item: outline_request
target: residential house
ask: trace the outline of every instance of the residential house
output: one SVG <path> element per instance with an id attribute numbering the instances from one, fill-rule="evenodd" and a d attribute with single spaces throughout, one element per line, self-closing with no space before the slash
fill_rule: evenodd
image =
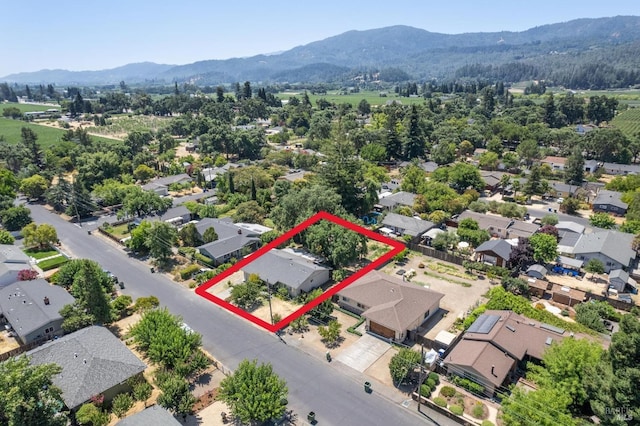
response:
<path id="1" fill-rule="evenodd" d="M 483 243 L 475 249 L 477 261 L 501 267 L 509 267 L 510 263 L 509 262 L 511 252 L 514 246 L 508 241 L 501 239 L 493 239 Z"/>
<path id="2" fill-rule="evenodd" d="M 120 426 L 176 426 L 182 424 L 168 411 L 164 408 L 158 405 L 154 405 L 121 420 L 115 425 Z"/>
<path id="3" fill-rule="evenodd" d="M 488 310 L 478 317 L 465 333 L 462 338 L 447 355 L 444 360 L 448 373 L 468 378 L 482 384 L 485 388 L 485 395 L 492 396 L 501 386 L 507 386 L 515 377 L 515 371 L 518 366 L 529 360 L 541 360 L 545 350 L 550 347 L 553 342 L 561 342 L 565 337 L 565 330 L 529 319 L 510 311 L 502 311 Z"/>
<path id="4" fill-rule="evenodd" d="M 0 289 L 17 281 L 18 277 L 19 271 L 27 269 L 31 269 L 30 258 L 24 252 L 14 245 L 0 245 Z"/>
<path id="5" fill-rule="evenodd" d="M 173 175 L 160 178 L 154 180 L 142 186 L 142 189 L 148 191 L 152 191 L 156 193 L 161 196 L 167 196 L 169 192 L 169 187 L 174 184 L 182 184 L 191 182 L 193 180 L 188 174 L 184 173 L 183 174 Z"/>
<path id="6" fill-rule="evenodd" d="M 593 160 L 584 160 L 584 171 L 588 173 L 593 173 L 597 170 L 599 165 L 597 161 L 592 159 Z"/>
<path id="7" fill-rule="evenodd" d="M 581 235 L 573 250 L 573 254 L 577 260 L 585 262 L 595 257 L 604 263 L 606 273 L 619 268 L 625 270 L 631 267 L 635 260 L 636 254 L 631 247 L 634 236 L 631 234 L 610 230 Z"/>
<path id="8" fill-rule="evenodd" d="M 195 224 L 197 232 L 202 239 L 207 229 L 214 228 L 218 236 L 217 240 L 202 245 L 196 248 L 201 254 L 213 260 L 216 266 L 227 262 L 232 258 L 239 259 L 245 255 L 254 251 L 261 246 L 260 236 L 261 232 L 257 232 L 234 224 L 230 218 L 218 219 L 206 218 Z"/>
<path id="9" fill-rule="evenodd" d="M 392 194 L 380 197 L 378 204 L 387 210 L 393 210 L 398 207 L 405 206 L 410 207 L 413 211 L 413 206 L 417 195 L 409 192 L 400 191 Z"/>
<path id="10" fill-rule="evenodd" d="M 422 162 L 418 165 L 427 173 L 432 173 L 439 167 L 438 164 L 432 161 L 428 161 L 426 162 Z"/>
<path id="11" fill-rule="evenodd" d="M 160 218 L 160 220 L 166 222 L 175 226 L 179 226 L 188 223 L 192 219 L 191 213 L 184 204 L 179 206 L 168 209 Z"/>
<path id="12" fill-rule="evenodd" d="M 49 340 L 63 335 L 62 325 L 63 319 L 59 312 L 65 305 L 74 303 L 75 299 L 64 288 L 50 284 L 42 278 L 30 281 L 19 281 L 0 289 L 0 318 L 11 326 L 18 340 L 23 344 L 28 344 L 35 342 Z"/>
<path id="13" fill-rule="evenodd" d="M 366 329 L 370 332 L 395 341 L 401 342 L 410 337 L 410 332 L 414 331 L 438 311 L 440 301 L 445 295 L 415 284 L 405 282 L 395 277 L 384 274 L 378 271 L 372 271 L 352 283 L 337 294 L 337 302 L 343 308 L 363 316 L 366 320 Z"/>
<path id="14" fill-rule="evenodd" d="M 610 213 L 619 216 L 624 216 L 627 211 L 628 205 L 621 200 L 622 193 L 603 189 L 598 192 L 598 193 L 592 203 L 592 210 L 595 212 Z"/>
<path id="15" fill-rule="evenodd" d="M 593 130 L 596 130 L 598 127 L 594 125 L 590 124 L 578 124 L 576 127 L 576 132 L 581 135 L 583 135 Z"/>
<path id="16" fill-rule="evenodd" d="M 526 275 L 529 277 L 535 278 L 539 280 L 544 280 L 548 271 L 547 270 L 543 265 L 538 264 L 534 264 L 529 267 L 526 272 Z"/>
<path id="17" fill-rule="evenodd" d="M 216 179 L 220 176 L 226 174 L 229 170 L 237 168 L 242 166 L 242 164 L 227 163 L 220 167 L 212 167 L 204 168 L 200 171 L 205 181 L 209 187 L 215 186 Z"/>
<path id="18" fill-rule="evenodd" d="M 53 377 L 53 384 L 62 390 L 62 398 L 67 408 L 73 411 L 96 395 L 103 395 L 107 404 L 118 393 L 130 391 L 127 380 L 136 376 L 140 376 L 147 366 L 106 328 L 98 326 L 90 326 L 55 340 L 28 352 L 32 365 L 39 365 L 52 363 L 57 364 L 62 368 L 61 373 Z"/>
<path id="19" fill-rule="evenodd" d="M 478 213 L 470 210 L 466 210 L 457 217 L 454 223 L 456 227 L 461 220 L 469 218 L 475 220 L 478 224 L 480 229 L 485 229 L 489 232 L 491 236 L 504 239 L 510 239 L 520 237 L 529 237 L 535 233 L 540 227 L 536 224 L 530 223 L 495 215 Z"/>
<path id="20" fill-rule="evenodd" d="M 609 273 L 609 288 L 613 287 L 618 293 L 622 293 L 626 292 L 626 287 L 628 286 L 634 289 L 638 287 L 636 281 L 631 278 L 627 272 L 621 269 L 617 269 L 613 270 Z"/>
<path id="21" fill-rule="evenodd" d="M 507 173 L 496 171 L 485 171 L 481 170 L 480 172 L 481 176 L 485 183 L 485 190 L 489 191 L 493 193 L 497 192 L 501 187 L 502 177 Z"/>
<path id="22" fill-rule="evenodd" d="M 285 250 L 273 249 L 243 267 L 244 278 L 247 280 L 251 274 L 256 274 L 265 282 L 275 287 L 281 285 L 287 288 L 288 292 L 292 297 L 296 297 L 302 293 L 308 292 L 327 283 L 330 279 L 331 268 L 319 264 L 317 259 L 307 253 Z"/>
<path id="23" fill-rule="evenodd" d="M 540 161 L 541 164 L 546 164 L 550 166 L 552 170 L 557 171 L 564 171 L 567 158 L 563 157 L 551 156 L 547 156 Z"/>
<path id="24" fill-rule="evenodd" d="M 558 247 L 558 253 L 572 254 L 575 246 L 585 230 L 585 226 L 571 221 L 559 221 L 555 226 L 558 231 L 559 240 Z"/>
<path id="25" fill-rule="evenodd" d="M 606 174 L 617 175 L 640 174 L 640 165 L 636 164 L 624 164 L 610 163 L 606 162 L 601 165 Z"/>
<path id="26" fill-rule="evenodd" d="M 574 195 L 579 188 L 581 188 L 581 185 L 577 185 L 567 184 L 563 182 L 557 181 L 548 181 L 551 189 L 550 193 L 545 195 L 554 195 L 552 196 L 567 198 Z"/>
<path id="27" fill-rule="evenodd" d="M 409 235 L 414 241 L 418 241 L 422 234 L 435 227 L 434 223 L 413 217 L 409 217 L 394 213 L 388 213 L 384 218 L 382 222 L 383 227 L 378 230 L 382 233 L 389 234 L 395 234 L 400 236 Z"/>

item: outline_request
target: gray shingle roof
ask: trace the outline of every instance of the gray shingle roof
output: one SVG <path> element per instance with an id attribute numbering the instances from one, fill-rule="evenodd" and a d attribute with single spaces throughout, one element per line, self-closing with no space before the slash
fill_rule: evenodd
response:
<path id="1" fill-rule="evenodd" d="M 220 238 L 217 240 L 198 247 L 197 249 L 205 252 L 213 259 L 218 259 L 224 256 L 243 249 L 243 248 L 259 241 L 259 238 L 251 237 L 237 234 L 226 238 Z"/>
<path id="2" fill-rule="evenodd" d="M 119 426 L 163 426 L 180 425 L 181 423 L 168 411 L 162 407 L 154 404 L 153 406 L 149 407 L 142 411 L 123 419 L 116 424 Z"/>
<path id="3" fill-rule="evenodd" d="M 151 189 L 162 186 L 168 186 L 174 183 L 189 182 L 193 179 L 187 174 L 183 173 L 184 174 L 173 175 L 160 178 L 154 180 L 145 185 L 141 186 L 145 190 L 147 186 Z"/>
<path id="4" fill-rule="evenodd" d="M 376 271 L 372 271 L 337 293 L 369 308 L 361 314 L 370 320 L 396 331 L 404 331 L 417 319 L 424 316 L 425 312 L 440 301 L 444 295 L 435 291 L 410 283 L 403 282 L 397 278 Z"/>
<path id="5" fill-rule="evenodd" d="M 635 253 L 631 248 L 632 241 L 634 237 L 632 234 L 609 230 L 587 234 L 583 234 L 576 245 L 573 251 L 574 254 L 579 254 L 600 253 L 607 256 L 625 266 L 629 265 L 631 260 L 635 258 Z"/>
<path id="6" fill-rule="evenodd" d="M 246 265 L 242 270 L 246 273 L 259 275 L 262 280 L 272 284 L 281 283 L 291 288 L 296 289 L 300 287 L 304 282 L 319 271 L 323 271 L 330 270 L 330 268 L 316 264 L 302 257 L 292 253 L 277 249 L 273 249 Z M 318 286 L 324 284 L 318 282 Z"/>
<path id="7" fill-rule="evenodd" d="M 394 213 L 388 213 L 385 217 L 382 223 L 385 226 L 390 226 L 402 229 L 405 229 L 404 234 L 412 236 L 417 236 L 422 234 L 435 226 L 432 222 L 405 216 Z"/>
<path id="8" fill-rule="evenodd" d="M 477 252 L 484 252 L 489 251 L 493 252 L 501 257 L 502 259 L 509 260 L 511 252 L 513 248 L 511 244 L 504 240 L 500 239 L 490 240 L 483 243 L 474 250 Z"/>
<path id="9" fill-rule="evenodd" d="M 394 207 L 398 205 L 413 207 L 416 195 L 417 194 L 401 191 L 385 197 L 380 199 L 378 204 L 387 207 Z"/>
<path id="10" fill-rule="evenodd" d="M 626 284 L 628 282 L 629 278 L 629 274 L 623 270 L 621 269 L 615 269 L 617 270 L 612 270 L 609 274 L 609 280 L 616 279 L 620 280 Z"/>
<path id="11" fill-rule="evenodd" d="M 12 245 L 0 245 L 0 262 L 5 263 L 16 263 L 27 264 L 30 262 L 30 258 L 16 246 Z"/>
<path id="12" fill-rule="evenodd" d="M 585 231 L 585 226 L 571 221 L 559 221 L 555 226 L 558 231 L 569 231 L 575 233 L 581 234 Z"/>
<path id="13" fill-rule="evenodd" d="M 72 409 L 87 401 L 93 396 L 104 392 L 113 387 L 142 372 L 147 366 L 139 359 L 116 337 L 107 328 L 96 326 L 91 326 L 60 338 L 28 352 L 32 364 L 37 365 L 52 363 L 62 366 L 62 372 L 53 378 L 53 383 L 62 390 L 62 397 L 68 408 Z"/>
<path id="14" fill-rule="evenodd" d="M 599 191 L 592 204 L 595 205 L 599 204 L 612 205 L 625 210 L 628 208 L 628 205 L 621 200 L 622 193 L 615 191 L 605 190 L 603 189 Z"/>
<path id="15" fill-rule="evenodd" d="M 640 174 L 640 165 L 634 164 L 621 164 L 605 162 L 603 164 L 603 168 L 608 171 L 611 171 L 616 174 Z"/>
<path id="16" fill-rule="evenodd" d="M 31 281 L 20 281 L 9 285 L 0 290 L 0 310 L 14 329 L 17 334 L 22 337 L 52 322 L 62 318 L 59 312 L 62 307 L 76 301 L 63 287 L 53 286 L 43 279 L 38 279 Z M 45 304 L 45 297 L 48 297 L 49 305 Z"/>

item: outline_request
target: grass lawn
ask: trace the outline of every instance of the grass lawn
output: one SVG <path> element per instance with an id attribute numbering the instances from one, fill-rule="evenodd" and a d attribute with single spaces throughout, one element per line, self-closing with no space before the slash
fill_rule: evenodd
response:
<path id="1" fill-rule="evenodd" d="M 21 128 L 26 127 L 31 129 L 37 134 L 40 145 L 45 148 L 56 144 L 62 141 L 62 137 L 66 132 L 66 130 L 30 123 L 20 120 L 15 120 L 4 118 L 0 118 L 0 136 L 3 136 L 9 144 L 17 144 L 21 139 Z M 105 142 L 109 142 L 113 143 L 113 140 L 94 136 L 90 136 L 94 141 Z"/>
<path id="2" fill-rule="evenodd" d="M 120 225 L 113 227 L 108 230 L 109 233 L 120 240 L 131 235 L 128 229 L 128 223 L 125 223 Z"/>
<path id="3" fill-rule="evenodd" d="M 355 109 L 363 98 L 371 105 L 384 105 L 386 102 L 395 100 L 405 105 L 417 104 L 421 104 L 426 101 L 422 98 L 414 98 L 400 97 L 392 92 L 386 91 L 387 97 L 381 97 L 378 91 L 366 91 L 342 95 L 337 91 L 330 91 L 323 95 L 312 95 L 309 91 L 307 93 L 311 102 L 314 106 L 318 99 L 324 99 L 330 102 L 338 104 L 347 103 L 351 104 Z M 279 98 L 285 100 L 294 96 L 301 100 L 304 92 L 282 92 L 275 95 Z"/>
<path id="4" fill-rule="evenodd" d="M 59 255 L 59 256 L 40 262 L 37 265 L 44 271 L 45 271 L 56 268 L 66 263 L 69 259 L 63 255 Z"/>
<path id="5" fill-rule="evenodd" d="M 11 103 L 0 103 L 0 115 L 2 115 L 1 113 L 5 108 L 13 107 L 17 108 L 22 112 L 46 111 L 48 109 L 61 109 L 60 105 L 35 105 L 31 104 Z"/>
<path id="6" fill-rule="evenodd" d="M 50 248 L 42 250 L 36 249 L 30 248 L 32 249 L 27 249 L 23 250 L 25 254 L 37 260 L 52 256 L 59 255 L 59 251 Z"/>

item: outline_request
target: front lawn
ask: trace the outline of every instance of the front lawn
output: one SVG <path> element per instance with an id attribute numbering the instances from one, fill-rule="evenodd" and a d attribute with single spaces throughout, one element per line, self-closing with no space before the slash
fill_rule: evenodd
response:
<path id="1" fill-rule="evenodd" d="M 59 255 L 59 253 L 57 250 L 49 248 L 45 249 L 29 248 L 22 251 L 27 255 L 37 260 L 43 259 L 49 257 Z"/>
<path id="2" fill-rule="evenodd" d="M 59 256 L 49 259 L 42 261 L 37 264 L 39 268 L 40 268 L 44 271 L 50 270 L 61 266 L 66 263 L 69 259 L 63 255 L 59 255 Z"/>
<path id="3" fill-rule="evenodd" d="M 123 223 L 123 224 L 116 226 L 109 227 L 103 228 L 104 230 L 119 240 L 121 240 L 126 237 L 130 236 L 129 228 L 128 227 L 129 223 Z"/>

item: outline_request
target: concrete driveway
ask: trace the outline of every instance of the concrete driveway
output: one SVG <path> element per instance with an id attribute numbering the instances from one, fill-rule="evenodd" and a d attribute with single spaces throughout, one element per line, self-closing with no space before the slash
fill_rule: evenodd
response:
<path id="1" fill-rule="evenodd" d="M 358 340 L 339 354 L 335 359 L 360 372 L 363 372 L 388 351 L 391 347 L 388 343 L 369 334 L 364 334 Z"/>

